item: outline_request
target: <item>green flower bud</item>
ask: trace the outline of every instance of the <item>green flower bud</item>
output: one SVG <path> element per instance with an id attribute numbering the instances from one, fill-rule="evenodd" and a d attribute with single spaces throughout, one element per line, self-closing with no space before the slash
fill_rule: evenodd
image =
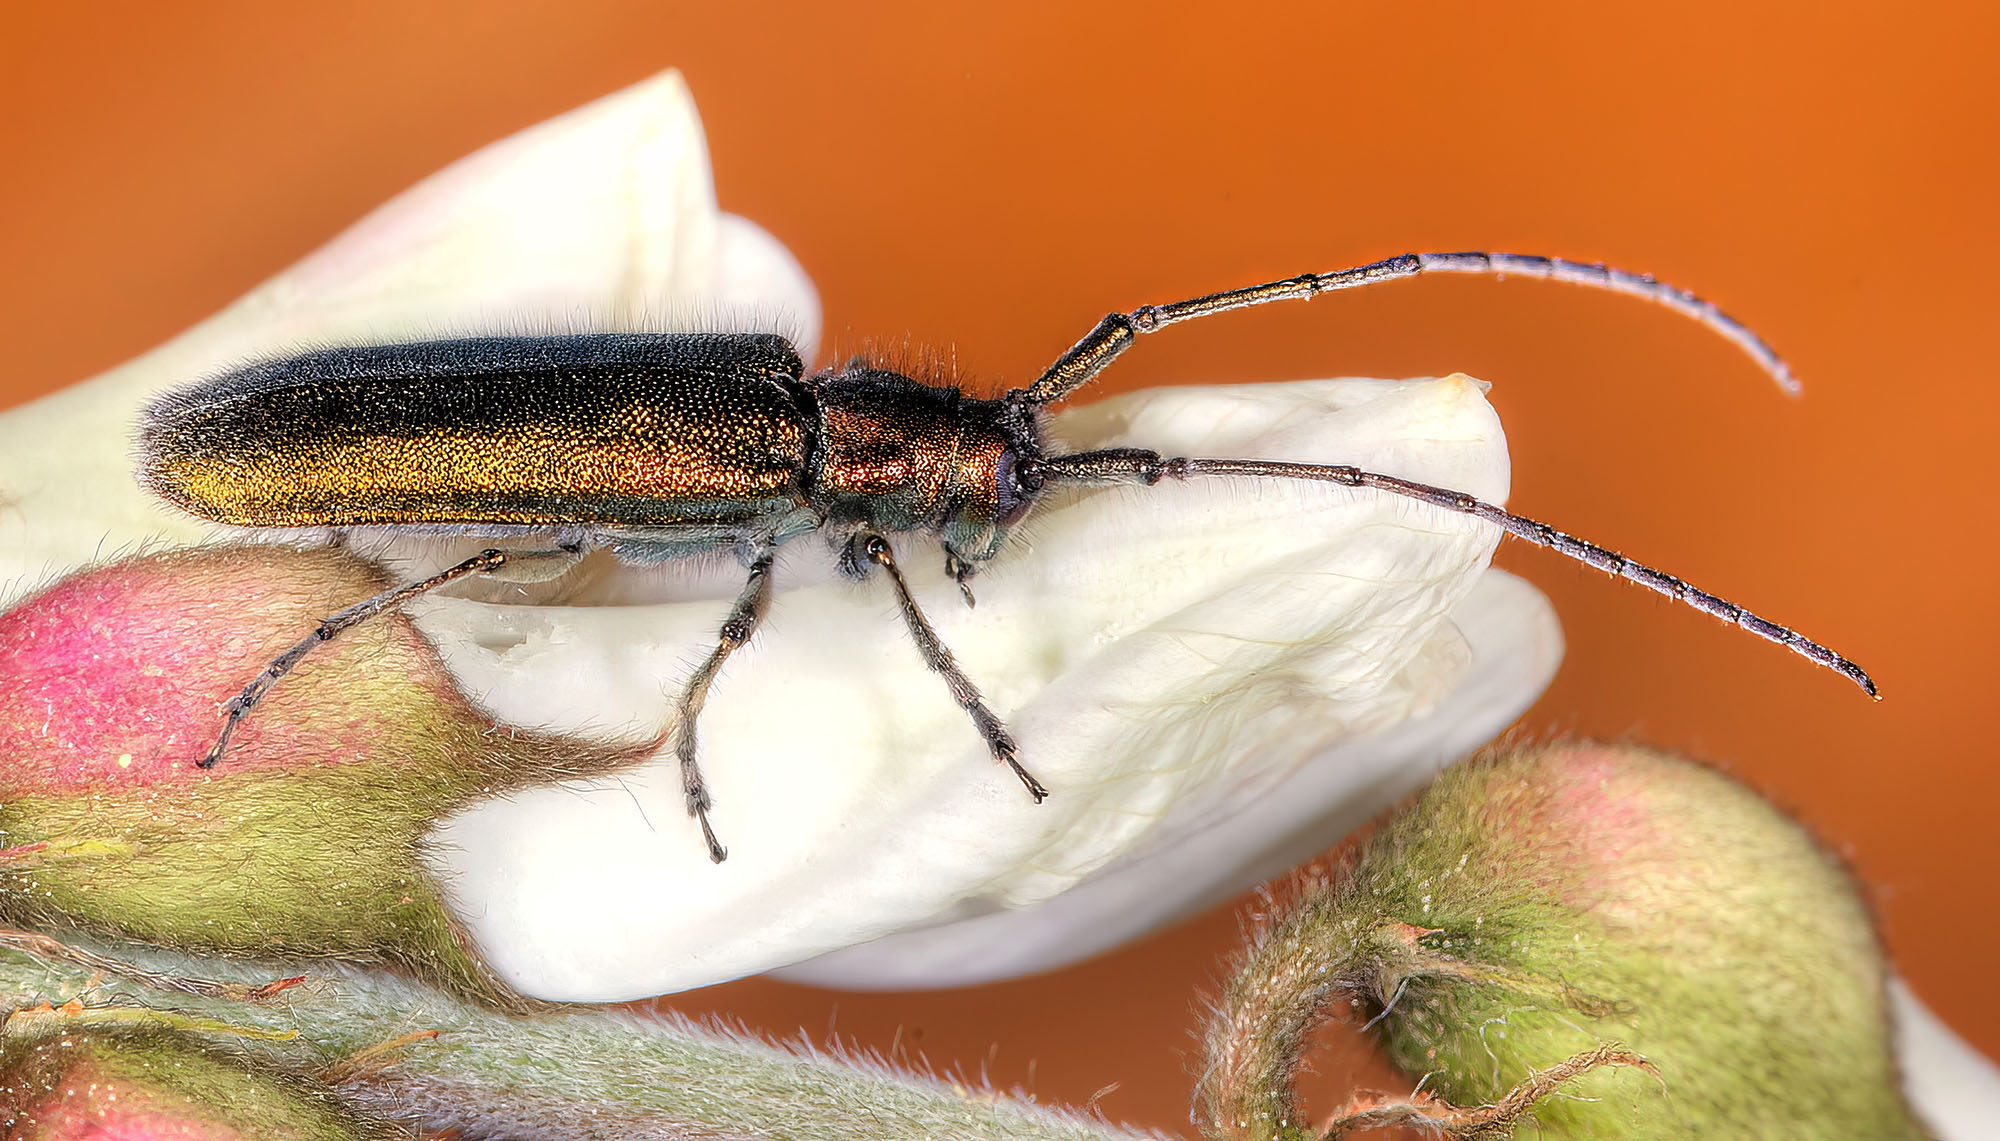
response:
<path id="1" fill-rule="evenodd" d="M 1505 1135 L 1517 1118 L 1533 1117 L 1532 1135 L 1549 1138 L 1759 1137 L 1872 1139 L 1925 1136 L 1904 1099 L 1890 1043 L 1883 960 L 1867 912 L 1845 870 L 1798 826 L 1742 785 L 1702 766 L 1640 748 L 1581 744 L 1522 750 L 1453 767 L 1361 844 L 1348 870 L 1305 885 L 1300 902 L 1255 945 L 1224 1001 L 1203 1094 L 1216 1130 L 1230 1135 L 1283 1136 L 1301 1129 L 1289 1081 L 1312 1021 L 1343 997 L 1377 1013 L 1386 1050 L 1427 1092 L 1398 1103 L 1357 1102 L 1333 1116 L 1350 1127 L 1421 1119 L 1456 1135 Z"/>

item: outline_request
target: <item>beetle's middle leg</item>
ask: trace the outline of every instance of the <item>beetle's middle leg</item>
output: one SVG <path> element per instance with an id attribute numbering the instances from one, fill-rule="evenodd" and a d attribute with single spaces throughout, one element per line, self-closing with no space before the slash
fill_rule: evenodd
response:
<path id="1" fill-rule="evenodd" d="M 844 557 L 847 564 L 858 569 L 866 563 L 884 568 L 893 584 L 905 623 L 927 666 L 944 678 L 956 702 L 967 712 L 995 759 L 1008 764 L 1037 804 L 1047 798 L 1048 790 L 1017 760 L 1018 745 L 995 713 L 987 706 L 977 688 L 961 670 L 917 604 L 899 568 L 887 538 L 864 530 L 851 539 Z"/>
<path id="2" fill-rule="evenodd" d="M 674 730 L 674 750 L 680 765 L 687 810 L 699 823 L 712 860 L 718 864 L 727 858 L 727 849 L 719 842 L 707 815 L 713 803 L 697 759 L 696 721 L 704 706 L 710 686 L 729 655 L 746 644 L 769 609 L 772 593 L 771 571 L 775 558 L 775 545 L 767 541 L 754 545 L 747 581 L 720 630 L 716 647 L 689 680 L 678 704 L 678 720 Z"/>

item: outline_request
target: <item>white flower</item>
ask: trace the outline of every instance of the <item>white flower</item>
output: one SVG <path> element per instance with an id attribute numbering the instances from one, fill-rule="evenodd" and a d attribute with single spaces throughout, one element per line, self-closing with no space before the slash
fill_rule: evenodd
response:
<path id="1" fill-rule="evenodd" d="M 1547 604 L 1522 582 L 1485 570 L 1496 530 L 1407 500 L 1324 485 L 1209 481 L 1076 494 L 1042 505 L 976 586 L 981 605 L 966 611 L 926 536 L 895 540 L 918 597 L 954 654 L 1020 738 L 1022 760 L 1052 792 L 1039 806 L 998 766 L 903 631 L 887 583 L 838 580 L 827 544 L 809 536 L 786 547 L 769 623 L 721 674 L 699 728 L 728 862 L 710 864 L 668 763 L 493 800 L 439 824 L 428 857 L 477 948 L 512 985 L 540 998 L 614 1000 L 691 987 L 792 964 L 795 977 L 862 986 L 933 986 L 1026 973 L 1086 956 L 1231 894 L 1329 844 L 1391 799 L 1504 728 L 1545 685 L 1561 653 Z M 425 182 L 215 318 L 147 356 L 0 420 L 1 578 L 13 592 L 141 542 L 206 542 L 214 531 L 147 500 L 131 481 L 127 453 L 134 414 L 153 393 L 244 361 L 310 346 L 551 328 L 788 326 L 808 347 L 818 321 L 811 289 L 787 254 L 754 225 L 716 213 L 697 122 L 679 78 L 666 75 L 497 144 Z M 429 597 L 410 609 L 468 692 L 505 723 L 631 738 L 657 733 L 690 669 L 707 651 L 743 571 L 722 560 L 642 571 L 622 567 L 546 606 Z M 1169 453 L 1347 462 L 1502 500 L 1508 471 L 1500 429 L 1477 383 L 1457 377 L 1421 382 L 1346 381 L 1140 393 L 1063 413 L 1053 430 L 1071 448 L 1126 442 Z M 452 544 L 402 540 L 375 549 L 412 579 L 447 564 Z"/>

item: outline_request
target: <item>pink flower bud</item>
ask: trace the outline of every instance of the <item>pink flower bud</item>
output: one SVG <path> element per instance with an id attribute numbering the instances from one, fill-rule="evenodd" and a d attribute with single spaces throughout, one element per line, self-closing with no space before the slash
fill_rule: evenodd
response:
<path id="1" fill-rule="evenodd" d="M 365 622 L 309 654 L 249 715 L 214 769 L 196 767 L 222 729 L 221 706 L 326 615 L 384 588 L 381 573 L 340 552 L 250 547 L 152 555 L 67 578 L 0 619 L 0 822 L 0 917 L 17 924 L 66 924 L 196 952 L 391 958 L 462 990 L 488 987 L 417 857 L 421 836 L 436 819 L 481 794 L 630 761 L 630 754 L 531 734 L 499 732 L 455 690 L 428 644 L 397 614 Z"/>
<path id="2" fill-rule="evenodd" d="M 121 1034 L 68 1031 L 13 1046 L 0 1055 L 0 1132 L 13 1141 L 359 1141 L 411 1137 L 407 1131 L 381 1122 L 362 1119 L 343 1107 L 325 1087 L 288 1075 L 281 1078 L 194 1048 L 165 1033 Z"/>

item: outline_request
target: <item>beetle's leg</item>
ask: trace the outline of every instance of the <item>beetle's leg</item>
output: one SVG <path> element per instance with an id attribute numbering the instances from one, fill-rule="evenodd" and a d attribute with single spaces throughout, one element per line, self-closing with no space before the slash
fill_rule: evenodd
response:
<path id="1" fill-rule="evenodd" d="M 775 559 L 775 547 L 767 543 L 756 547 L 749 568 L 749 577 L 719 632 L 717 646 L 690 679 L 679 701 L 674 750 L 679 761 L 688 814 L 698 820 L 712 861 L 719 863 L 727 858 L 727 849 L 719 842 L 708 818 L 712 800 L 697 760 L 696 722 L 705 703 L 709 688 L 729 655 L 746 644 L 767 612 L 772 596 L 771 570 Z"/>
<path id="2" fill-rule="evenodd" d="M 927 666 L 944 678 L 956 702 L 967 712 L 997 762 L 1004 762 L 1011 768 L 1037 804 L 1047 798 L 1048 790 L 1017 760 L 1017 743 L 954 660 L 919 607 L 901 573 L 888 540 L 879 534 L 860 532 L 850 542 L 846 560 L 856 567 L 864 560 L 885 569 L 894 587 L 905 623 Z"/>
<path id="3" fill-rule="evenodd" d="M 1625 578 L 1784 647 L 1846 677 L 1871 697 L 1879 697 L 1876 685 L 1862 668 L 1832 649 L 1676 577 L 1559 530 L 1548 524 L 1512 513 L 1469 494 L 1344 465 L 1325 465 L 1275 461 L 1180 457 L 1167 459 L 1147 449 L 1116 448 L 1040 459 L 1024 465 L 1024 477 L 1039 487 L 1053 482 L 1079 485 L 1156 484 L 1164 479 L 1221 476 L 1306 480 L 1384 491 L 1485 520 L 1526 541 L 1615 576 Z"/>
<path id="4" fill-rule="evenodd" d="M 237 726 L 279 680 L 288 674 L 314 649 L 361 622 L 399 608 L 415 598 L 469 575 L 495 573 L 517 556 L 491 548 L 426 579 L 398 587 L 324 617 L 309 636 L 270 662 L 259 676 L 226 704 L 224 725 L 213 748 L 197 762 L 198 768 L 213 768 L 222 757 Z"/>
<path id="5" fill-rule="evenodd" d="M 976 608 L 976 599 L 968 582 L 977 572 L 977 565 L 974 561 L 964 558 L 947 548 L 945 563 L 945 572 L 956 584 L 963 600 L 969 610 Z"/>
<path id="6" fill-rule="evenodd" d="M 1788 393 L 1796 394 L 1799 386 L 1782 359 L 1755 333 L 1700 297 L 1656 279 L 1601 265 L 1540 256 L 1479 252 L 1406 254 L 1358 267 L 1327 273 L 1314 273 L 1106 316 L 1095 328 L 1053 364 L 1031 386 L 1008 393 L 1007 400 L 1032 407 L 1052 403 L 1091 381 L 1132 345 L 1136 337 L 1182 321 L 1283 300 L 1309 299 L 1323 293 L 1403 279 L 1426 273 L 1443 273 L 1542 277 L 1637 296 L 1669 307 L 1738 345 Z"/>

